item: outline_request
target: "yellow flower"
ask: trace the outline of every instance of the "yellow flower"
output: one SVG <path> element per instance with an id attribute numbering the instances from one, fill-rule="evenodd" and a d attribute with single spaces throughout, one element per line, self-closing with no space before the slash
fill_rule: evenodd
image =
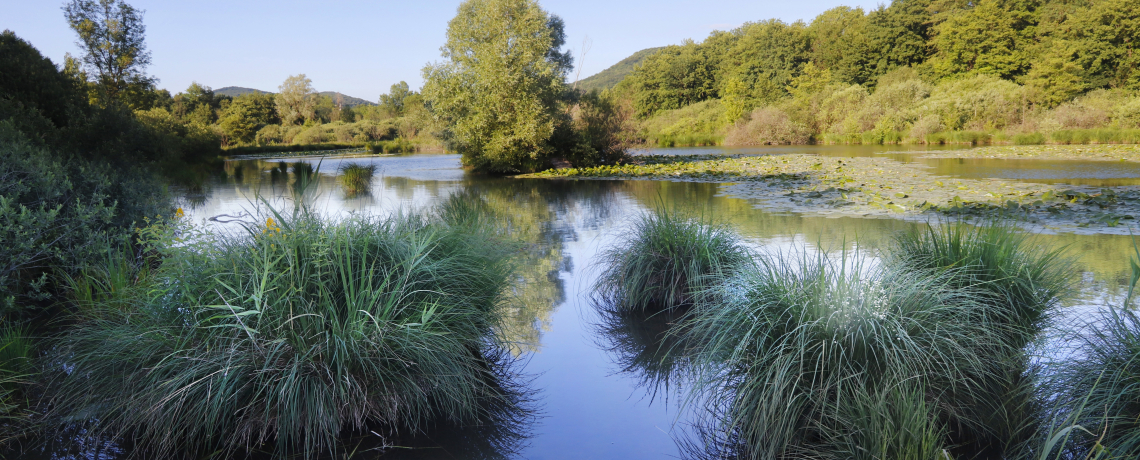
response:
<path id="1" fill-rule="evenodd" d="M 184 218 L 185 214 L 182 208 L 180 207 L 175 211 L 174 216 L 175 219 L 179 219 Z"/>
<path id="2" fill-rule="evenodd" d="M 282 229 L 278 226 L 275 220 L 270 216 L 266 221 L 266 229 L 262 232 L 265 233 L 271 230 L 281 234 Z"/>

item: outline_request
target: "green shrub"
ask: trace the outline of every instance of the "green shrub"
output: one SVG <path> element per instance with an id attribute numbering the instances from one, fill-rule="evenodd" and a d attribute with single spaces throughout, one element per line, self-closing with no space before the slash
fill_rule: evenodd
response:
<path id="1" fill-rule="evenodd" d="M 707 279 L 711 276 L 733 271 L 748 259 L 748 253 L 737 236 L 729 228 L 700 219 L 683 217 L 677 212 L 658 208 L 653 212 L 642 215 L 633 224 L 625 239 L 605 250 L 600 257 L 601 263 L 605 268 L 594 289 L 618 308 L 641 311 L 667 309 L 691 304 L 696 294 L 705 288 Z"/>
<path id="2" fill-rule="evenodd" d="M 290 218 L 271 217 L 244 236 L 222 236 L 161 247 L 167 257 L 130 301 L 130 308 L 96 301 L 92 312 L 58 341 L 53 351 L 75 368 L 54 375 L 50 389 L 56 421 L 86 421 L 90 433 L 129 440 L 141 456 L 197 458 L 216 453 L 232 457 L 270 443 L 277 457 L 298 454 L 308 459 L 337 449 L 342 434 L 415 430 L 431 419 L 470 422 L 485 414 L 485 407 L 506 397 L 491 362 L 500 350 L 493 334 L 498 306 L 509 280 L 511 245 L 492 237 L 493 229 L 468 226 L 448 212 L 438 217 L 415 215 L 382 219 L 360 216 L 329 223 L 303 212 Z"/>
<path id="3" fill-rule="evenodd" d="M 1015 134 L 1012 139 L 1012 142 L 1017 145 L 1035 145 L 1044 144 L 1046 140 L 1044 135 L 1040 133 L 1025 133 L 1021 134 Z"/>

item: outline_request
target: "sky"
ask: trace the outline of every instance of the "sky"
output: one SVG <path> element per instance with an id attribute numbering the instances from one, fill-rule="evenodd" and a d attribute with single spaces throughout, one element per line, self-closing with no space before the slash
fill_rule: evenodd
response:
<path id="1" fill-rule="evenodd" d="M 146 42 L 153 59 L 146 72 L 160 80 L 158 86 L 177 94 L 194 82 L 215 88 L 238 86 L 274 91 L 290 75 L 305 73 L 318 91 L 336 91 L 375 102 L 393 84 L 404 80 L 415 90 L 422 85 L 421 69 L 428 63 L 441 60 L 439 49 L 445 41 L 447 22 L 454 16 L 460 1 L 236 0 L 128 0 L 129 4 L 145 11 Z M 710 0 L 700 1 L 652 0 L 540 0 L 542 8 L 565 19 L 568 49 L 574 51 L 576 68 L 569 76 L 583 78 L 601 71 L 641 49 L 703 39 L 713 30 L 729 30 L 746 22 L 774 18 L 786 21 L 809 20 L 827 9 L 841 5 L 875 8 L 880 1 L 858 0 Z M 67 26 L 62 13 L 63 0 L 0 0 L 0 30 L 10 29 L 60 65 L 65 54 L 80 55 L 75 35 Z"/>

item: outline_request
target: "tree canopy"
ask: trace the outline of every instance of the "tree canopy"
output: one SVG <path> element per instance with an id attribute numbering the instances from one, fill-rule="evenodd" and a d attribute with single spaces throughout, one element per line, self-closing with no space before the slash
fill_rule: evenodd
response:
<path id="1" fill-rule="evenodd" d="M 485 171 L 508 173 L 534 170 L 541 167 L 553 150 L 550 144 L 560 113 L 560 103 L 567 95 L 565 79 L 572 62 L 570 52 L 560 50 L 565 42 L 564 26 L 560 18 L 546 12 L 533 0 L 467 0 L 459 6 L 456 17 L 449 22 L 446 44 L 441 48 L 444 61 L 425 67 L 423 93 L 432 111 L 446 126 L 444 136 L 452 147 L 463 155 L 464 164 Z"/>

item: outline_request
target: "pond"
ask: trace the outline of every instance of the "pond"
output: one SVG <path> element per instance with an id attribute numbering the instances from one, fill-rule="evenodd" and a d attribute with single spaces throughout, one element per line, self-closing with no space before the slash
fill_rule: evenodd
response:
<path id="1" fill-rule="evenodd" d="M 674 458 L 682 456 L 678 440 L 684 438 L 695 415 L 684 412 L 684 389 L 653 384 L 651 371 L 638 364 L 638 332 L 607 326 L 592 302 L 590 289 L 599 271 L 594 259 L 601 249 L 620 238 L 631 217 L 660 205 L 700 213 L 731 225 L 752 244 L 763 249 L 876 249 L 896 232 L 918 223 L 886 218 L 814 217 L 757 210 L 750 201 L 723 195 L 720 184 L 652 181 L 583 181 L 495 178 L 469 174 L 460 168 L 458 155 L 414 155 L 410 156 L 309 157 L 231 160 L 203 193 L 183 198 L 187 214 L 208 227 L 233 228 L 235 221 L 251 221 L 259 206 L 286 207 L 293 194 L 294 174 L 281 170 L 281 163 L 303 161 L 319 167 L 318 179 L 302 199 L 312 207 L 330 216 L 358 213 L 382 214 L 428 206 L 456 192 L 469 191 L 484 197 L 499 211 L 512 213 L 525 227 L 519 231 L 529 245 L 522 272 L 526 282 L 517 306 L 508 312 L 506 330 L 533 394 L 534 415 L 527 417 L 512 441 L 489 450 L 473 446 L 486 444 L 477 432 L 425 433 L 406 442 L 411 449 L 392 449 L 385 458 Z M 1102 185 L 1129 185 L 1140 180 L 1138 164 L 1017 160 L 931 160 L 895 147 L 810 147 L 661 149 L 649 153 L 689 154 L 726 153 L 756 154 L 809 153 L 831 156 L 888 156 L 899 161 L 924 162 L 939 174 L 1081 184 L 1100 180 Z M 1037 235 L 1038 245 L 1068 248 L 1078 259 L 1080 290 L 1066 305 L 1061 321 L 1083 321 L 1091 310 L 1123 301 L 1133 240 L 1121 235 L 1061 234 Z M 343 195 L 335 174 L 346 161 L 373 164 L 378 169 L 369 192 L 352 197 Z"/>

